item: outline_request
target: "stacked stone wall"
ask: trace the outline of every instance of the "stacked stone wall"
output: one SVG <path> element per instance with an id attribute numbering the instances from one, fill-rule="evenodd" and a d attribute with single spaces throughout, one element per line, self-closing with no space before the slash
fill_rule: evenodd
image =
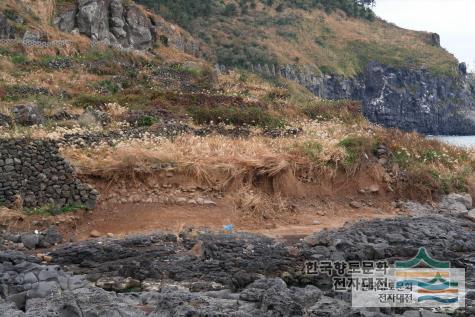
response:
<path id="1" fill-rule="evenodd" d="M 90 186 L 81 182 L 76 176 L 74 170 L 66 160 L 59 154 L 57 145 L 54 141 L 17 139 L 0 139 L 0 202 L 8 206 L 20 204 L 24 207 L 30 207 L 52 206 L 59 207 L 75 205 L 83 205 L 89 208 L 95 208 L 98 193 Z"/>

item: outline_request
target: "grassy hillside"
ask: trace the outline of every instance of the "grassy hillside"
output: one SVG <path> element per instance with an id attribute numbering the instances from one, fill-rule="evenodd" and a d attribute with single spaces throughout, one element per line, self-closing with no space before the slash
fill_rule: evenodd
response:
<path id="1" fill-rule="evenodd" d="M 325 177 L 342 177 L 346 181 L 359 170 L 373 174 L 372 167 L 383 171 L 377 181 L 396 197 L 432 198 L 438 194 L 469 189 L 475 160 L 471 153 L 428 140 L 418 135 L 387 129 L 371 124 L 362 116 L 359 103 L 321 100 L 297 83 L 283 79 L 269 80 L 242 69 L 216 75 L 209 63 L 164 45 L 154 48 L 153 54 L 120 51 L 100 45 L 92 49 L 85 36 L 61 33 L 46 22 L 49 13 L 39 16 L 24 9 L 19 1 L 0 2 L 0 11 L 9 12 L 8 18 L 20 30 L 35 28 L 46 31 L 50 39 L 69 39 L 73 44 L 63 48 L 26 47 L 21 44 L 0 47 L 0 137 L 21 137 L 69 140 L 62 152 L 87 176 L 130 175 L 124 172 L 148 171 L 161 162 L 170 162 L 187 175 L 221 188 L 230 179 L 241 181 L 241 188 L 251 194 L 256 192 L 254 187 L 262 175 L 273 177 L 283 170 L 292 172 L 303 183 L 318 183 Z M 450 74 L 456 65 L 455 58 L 443 50 L 430 44 L 430 34 L 407 31 L 373 18 L 369 10 L 345 11 L 344 7 L 332 8 L 300 5 L 306 1 L 279 7 L 277 0 L 272 6 L 259 2 L 245 10 L 240 5 L 229 10 L 230 1 L 207 9 L 201 6 L 212 2 L 190 2 L 189 12 L 198 14 L 179 16 L 190 24 L 181 24 L 207 42 L 221 63 L 237 66 L 251 63 L 297 63 L 311 65 L 323 72 L 335 72 L 349 76 L 356 74 L 367 61 L 375 59 L 390 65 L 424 67 L 439 73 Z M 13 109 L 18 105 L 32 103 L 44 119 L 40 127 L 20 123 Z M 389 152 L 386 163 L 380 163 L 377 151 L 381 146 Z M 178 12 L 170 1 L 169 14 Z M 15 19 L 15 14 L 21 15 L 25 20 Z M 162 13 L 168 7 L 158 7 Z"/>
<path id="2" fill-rule="evenodd" d="M 329 1 L 321 0 L 306 0 L 286 1 L 268 0 L 258 1 L 234 0 L 226 1 L 208 0 L 204 1 L 180 0 L 176 1 L 162 0 L 158 1 L 144 0 L 135 1 L 150 7 L 166 18 L 180 25 L 205 42 L 212 48 L 217 62 L 231 66 L 245 66 L 251 63 L 286 64 L 305 64 L 310 65 L 324 73 L 336 73 L 351 77 L 359 72 L 369 60 L 375 60 L 392 66 L 405 67 L 425 68 L 435 73 L 452 75 L 456 74 L 457 61 L 455 57 L 432 42 L 432 34 L 402 29 L 376 18 L 371 10 L 357 4 L 352 0 Z"/>

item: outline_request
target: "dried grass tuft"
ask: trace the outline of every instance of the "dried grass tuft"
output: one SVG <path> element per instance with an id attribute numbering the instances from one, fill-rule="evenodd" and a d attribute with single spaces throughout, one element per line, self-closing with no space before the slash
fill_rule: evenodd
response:
<path id="1" fill-rule="evenodd" d="M 294 212 L 294 208 L 289 201 L 279 194 L 270 195 L 251 187 L 247 186 L 242 188 L 233 194 L 232 198 L 236 211 L 240 212 L 245 217 L 256 218 L 262 220 L 277 219 L 283 215 Z"/>

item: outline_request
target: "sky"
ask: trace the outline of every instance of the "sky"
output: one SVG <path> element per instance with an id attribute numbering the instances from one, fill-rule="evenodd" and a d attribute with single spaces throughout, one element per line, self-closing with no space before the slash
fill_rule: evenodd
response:
<path id="1" fill-rule="evenodd" d="M 376 0 L 376 6 L 374 10 L 378 16 L 401 27 L 416 30 L 433 32 L 438 33 L 441 37 L 441 45 L 458 58 L 462 62 L 466 62 L 471 70 L 475 72 L 475 0 Z"/>

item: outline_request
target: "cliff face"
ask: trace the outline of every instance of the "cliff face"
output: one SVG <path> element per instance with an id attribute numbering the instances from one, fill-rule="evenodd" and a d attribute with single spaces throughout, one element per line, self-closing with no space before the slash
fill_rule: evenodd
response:
<path id="1" fill-rule="evenodd" d="M 267 76 L 280 76 L 297 82 L 306 87 L 316 95 L 322 98 L 335 100 L 344 99 L 358 100 L 362 101 L 364 114 L 370 121 L 381 124 L 387 127 L 393 127 L 408 131 L 415 131 L 426 134 L 457 135 L 475 135 L 475 84 L 466 74 L 464 65 L 461 64 L 459 77 L 438 76 L 424 70 L 413 70 L 389 67 L 371 61 L 366 67 L 363 73 L 354 78 L 345 78 L 333 75 L 317 75 L 307 69 L 289 65 L 280 67 L 258 66 L 252 69 Z"/>
<path id="2" fill-rule="evenodd" d="M 149 49 L 155 46 L 158 41 L 160 45 L 167 45 L 196 56 L 200 56 L 203 50 L 199 42 L 180 28 L 166 21 L 160 17 L 145 11 L 137 6 L 132 4 L 128 5 L 121 0 L 78 0 L 73 7 L 59 14 L 55 19 L 55 24 L 62 32 L 73 32 L 82 34 L 87 36 L 94 41 L 102 41 L 112 45 L 128 48 L 143 50 Z"/>
<path id="3" fill-rule="evenodd" d="M 390 68 L 371 62 L 367 67 L 362 77 L 364 81 L 363 106 L 365 116 L 370 120 L 388 127 L 395 127 L 409 131 L 413 130 L 427 134 L 449 134 L 462 135 L 475 134 L 475 86 L 466 77 L 463 72 L 459 78 L 454 78 L 435 76 L 423 70 L 410 70 Z"/>

